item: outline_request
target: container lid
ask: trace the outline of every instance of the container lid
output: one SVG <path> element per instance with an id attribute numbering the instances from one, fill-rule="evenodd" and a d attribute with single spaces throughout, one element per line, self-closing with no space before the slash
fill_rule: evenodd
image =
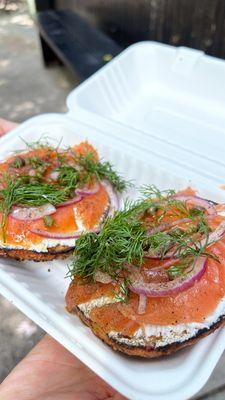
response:
<path id="1" fill-rule="evenodd" d="M 105 134 L 117 137 L 122 142 L 131 144 L 135 147 L 145 149 L 146 157 L 161 166 L 168 168 L 173 172 L 179 173 L 218 186 L 225 183 L 225 83 L 225 61 L 206 56 L 203 52 L 182 47 L 178 48 L 153 42 L 146 41 L 131 46 L 118 56 L 111 62 L 70 93 L 67 100 L 70 118 L 79 120 L 85 124 L 105 131 Z"/>

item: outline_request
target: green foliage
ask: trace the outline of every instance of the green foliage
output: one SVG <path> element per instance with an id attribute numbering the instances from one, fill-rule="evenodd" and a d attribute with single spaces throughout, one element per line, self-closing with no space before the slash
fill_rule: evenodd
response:
<path id="1" fill-rule="evenodd" d="M 177 200 L 173 201 L 171 194 L 175 191 L 160 192 L 154 187 L 150 186 L 144 188 L 144 197 L 136 202 L 126 201 L 124 210 L 116 212 L 114 216 L 105 220 L 102 226 L 99 234 L 93 233 L 88 233 L 84 234 L 77 240 L 74 255 L 74 260 L 69 272 L 71 276 L 78 275 L 84 278 L 92 278 L 97 270 L 108 273 L 115 278 L 118 273 L 127 264 L 135 263 L 138 267 L 143 263 L 145 252 L 151 256 L 164 257 L 168 251 L 172 252 L 172 256 L 185 259 L 179 266 L 171 266 L 170 271 L 171 276 L 176 277 L 187 268 L 187 259 L 195 258 L 201 255 L 211 256 L 206 250 L 208 243 L 208 238 L 210 230 L 202 210 L 194 213 L 189 211 L 185 204 Z M 170 204 L 178 206 L 178 210 L 174 211 L 175 215 L 179 210 L 179 216 L 185 214 L 185 216 L 190 218 L 191 228 L 186 230 L 174 229 L 164 232 L 148 233 L 148 228 L 143 217 L 146 213 L 155 214 L 160 210 L 164 214 L 172 209 Z M 203 245 L 200 239 L 204 234 L 205 242 Z M 156 226 L 161 222 L 155 218 Z M 198 235 L 199 239 L 193 237 L 194 233 Z"/>

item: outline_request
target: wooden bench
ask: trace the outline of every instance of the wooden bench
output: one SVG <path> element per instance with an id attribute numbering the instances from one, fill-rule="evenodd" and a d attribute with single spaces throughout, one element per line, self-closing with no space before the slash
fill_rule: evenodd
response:
<path id="1" fill-rule="evenodd" d="M 122 47 L 102 32 L 90 24 L 79 15 L 69 10 L 62 10 L 58 11 L 53 10 L 43 11 L 37 13 L 37 21 L 39 28 L 44 61 L 47 66 L 57 60 L 69 67 L 69 69 L 77 75 L 78 74 L 82 80 L 86 79 L 122 51 Z"/>

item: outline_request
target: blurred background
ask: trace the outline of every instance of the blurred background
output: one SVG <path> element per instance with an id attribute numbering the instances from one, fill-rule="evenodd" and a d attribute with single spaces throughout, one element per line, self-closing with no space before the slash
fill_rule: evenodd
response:
<path id="1" fill-rule="evenodd" d="M 154 40 L 178 46 L 186 46 L 205 51 L 209 55 L 225 58 L 225 0 L 68 0 L 24 1 L 0 0 L 0 116 L 15 121 L 21 122 L 30 117 L 42 113 L 66 111 L 65 100 L 70 91 L 82 81 L 108 62 L 130 44 L 144 40 Z M 10 371 L 40 339 L 44 335 L 43 331 L 0 296 L 0 383 Z M 216 400 L 225 398 L 225 357 L 223 357 L 206 386 L 194 399 L 203 399 Z"/>
<path id="2" fill-rule="evenodd" d="M 54 9 L 61 10 L 69 9 L 81 16 L 113 39 L 123 47 L 127 46 L 138 41 L 147 40 L 155 40 L 174 45 L 180 45 L 187 46 L 203 50 L 208 54 L 220 57 L 225 57 L 225 2 L 222 0 L 106 0 L 56 0 L 54 1 L 38 1 L 36 2 L 42 9 L 47 7 Z"/>

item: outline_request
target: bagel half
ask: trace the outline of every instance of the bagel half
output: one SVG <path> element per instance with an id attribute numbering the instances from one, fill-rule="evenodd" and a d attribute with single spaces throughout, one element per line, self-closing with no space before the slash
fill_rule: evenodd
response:
<path id="1" fill-rule="evenodd" d="M 120 185 L 117 191 L 122 191 L 126 184 L 116 173 L 108 162 L 101 162 L 95 149 L 88 142 L 83 142 L 68 149 L 53 148 L 48 145 L 28 146 L 27 151 L 21 151 L 0 162 L 0 257 L 10 258 L 20 261 L 28 260 L 39 261 L 49 261 L 55 259 L 68 257 L 74 249 L 76 240 L 80 235 L 86 232 L 98 231 L 100 225 L 107 215 L 114 212 L 117 207 L 117 195 L 114 191 L 115 187 L 111 184 L 110 177 Z"/>
<path id="2" fill-rule="evenodd" d="M 141 224 L 136 226 L 136 220 L 131 218 L 138 208 L 122 211 L 106 222 L 96 241 L 91 244 L 88 238 L 77 244 L 72 281 L 66 295 L 66 305 L 69 312 L 74 313 L 102 340 L 115 350 L 131 356 L 151 358 L 172 354 L 185 347 L 193 344 L 225 324 L 225 237 L 224 204 L 216 205 L 194 195 L 189 188 L 176 195 L 180 202 L 170 203 L 170 197 L 161 199 L 165 211 L 160 215 L 159 224 L 152 228 L 154 222 L 157 218 L 160 203 L 147 214 L 141 213 Z M 131 251 L 141 245 L 146 250 L 146 242 L 160 249 L 162 243 L 172 244 L 172 251 L 165 247 L 165 253 L 146 251 L 143 258 L 138 265 L 136 254 L 129 259 Z M 200 212 L 205 215 L 200 224 L 199 208 L 192 209 L 188 218 L 182 219 L 183 207 L 188 200 L 201 207 Z M 152 225 L 150 231 L 138 229 L 150 220 Z M 148 206 L 143 202 L 139 202 L 138 213 L 143 205 Z M 124 261 L 124 253 L 129 261 Z M 117 263 L 121 255 L 122 263 Z M 180 248 L 185 250 L 177 253 Z"/>
<path id="3" fill-rule="evenodd" d="M 62 259 L 66 258 L 70 255 L 71 255 L 74 249 L 74 247 L 65 246 L 57 245 L 57 246 L 50 248 L 48 248 L 46 252 L 38 252 L 33 250 L 17 249 L 4 248 L 0 248 L 0 257 L 9 258 L 13 259 L 17 261 L 33 261 L 37 262 L 50 261 L 57 259 Z"/>
<path id="4" fill-rule="evenodd" d="M 171 325 L 163 327 L 164 337 L 160 336 L 160 333 L 148 337 L 142 336 L 137 337 L 136 334 L 130 335 L 124 335 L 122 332 L 108 331 L 108 326 L 98 322 L 96 318 L 92 318 L 93 310 L 97 311 L 99 315 L 105 312 L 107 307 L 110 315 L 110 307 L 112 311 L 118 302 L 115 298 L 103 296 L 81 304 L 76 304 L 76 291 L 77 285 L 73 281 L 68 290 L 66 297 L 67 310 L 71 313 L 76 314 L 84 324 L 88 326 L 96 336 L 113 349 L 129 356 L 133 356 L 149 358 L 154 358 L 172 354 L 185 347 L 195 344 L 202 338 L 210 334 L 225 324 L 225 298 L 222 302 L 222 307 L 220 305 L 209 323 L 201 324 L 196 324 L 196 327 L 189 334 L 186 330 L 185 324 L 180 325 L 181 327 L 179 334 L 175 334 L 171 339 L 172 329 L 178 330 L 176 325 L 172 326 Z M 129 320 L 126 321 L 129 325 Z"/>
<path id="5" fill-rule="evenodd" d="M 143 345 L 138 344 L 134 345 L 129 344 L 129 341 L 133 341 L 131 337 L 123 336 L 122 334 L 118 334 L 119 336 L 120 342 L 114 338 L 109 336 L 104 330 L 100 329 L 97 323 L 93 322 L 90 318 L 86 318 L 83 312 L 77 306 L 76 313 L 83 323 L 87 325 L 97 337 L 98 337 L 105 343 L 110 346 L 113 350 L 118 351 L 127 355 L 132 356 L 148 358 L 155 358 L 170 355 L 188 346 L 193 345 L 203 338 L 214 332 L 217 329 L 225 325 L 225 315 L 220 316 L 216 322 L 212 324 L 210 328 L 205 328 L 199 329 L 197 333 L 192 338 L 182 341 L 176 341 L 173 343 L 163 346 L 155 347 L 151 344 L 152 345 L 147 344 Z"/>

